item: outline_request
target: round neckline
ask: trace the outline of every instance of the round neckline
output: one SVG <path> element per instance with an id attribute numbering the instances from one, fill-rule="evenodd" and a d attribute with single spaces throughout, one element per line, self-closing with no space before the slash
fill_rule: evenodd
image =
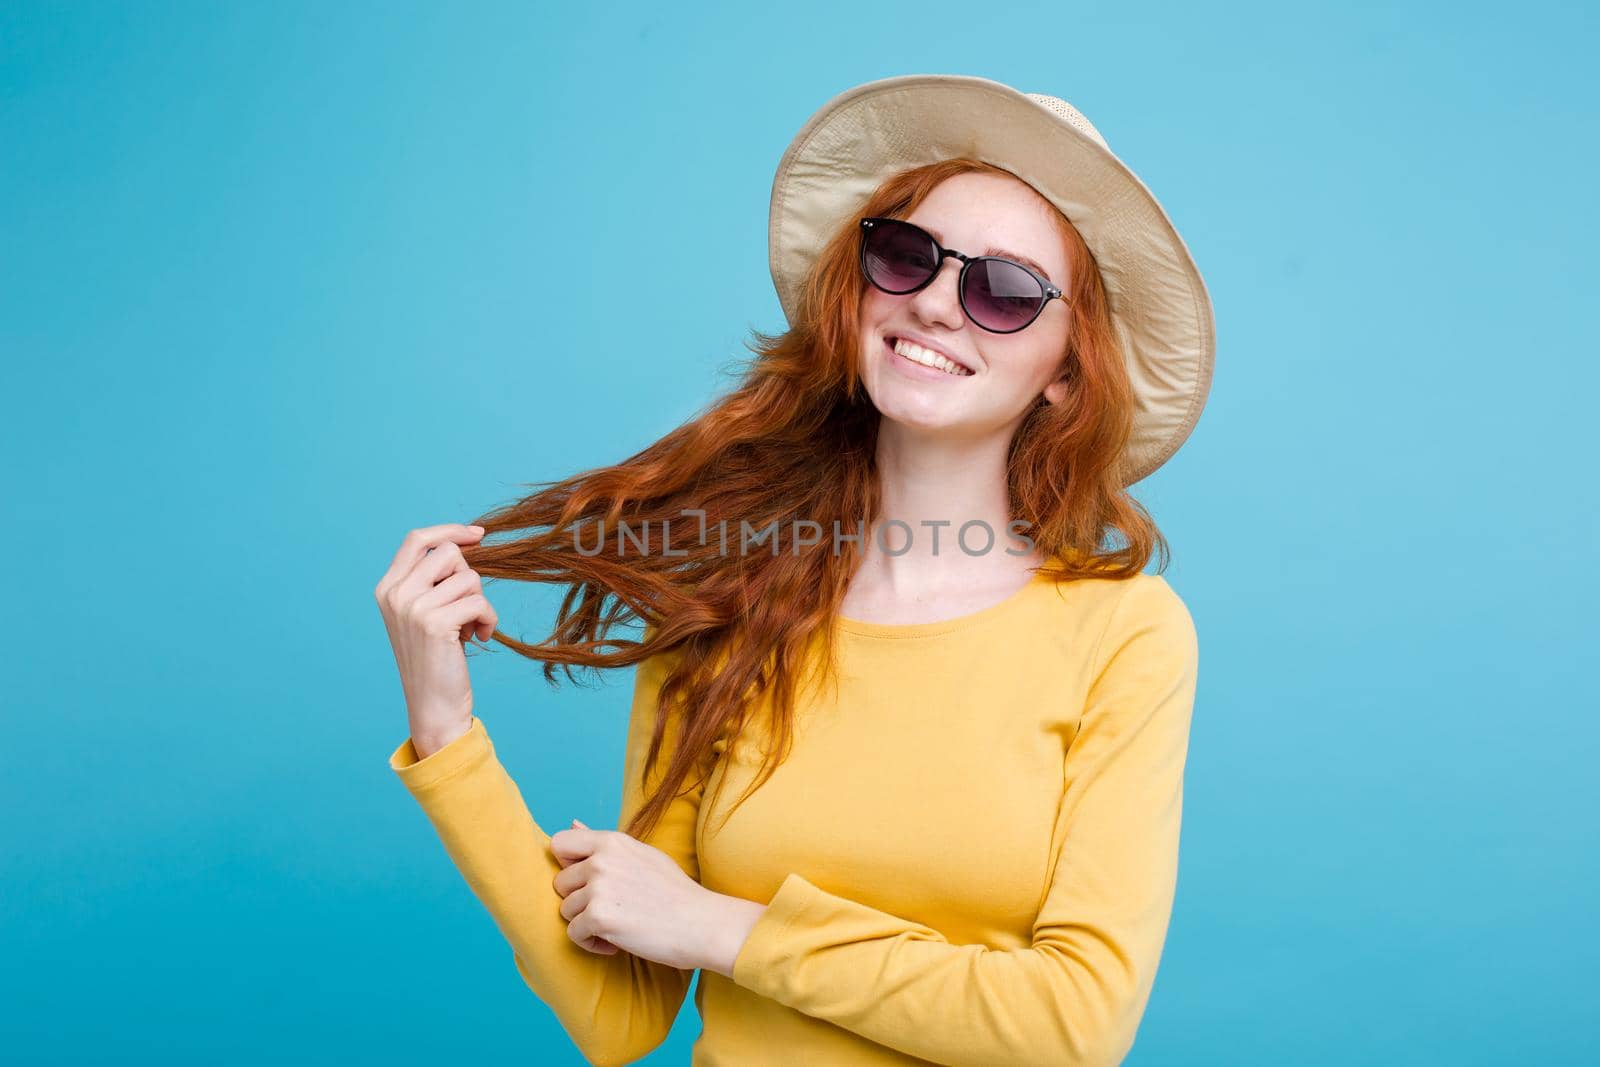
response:
<path id="1" fill-rule="evenodd" d="M 840 614 L 835 614 L 834 623 L 840 631 L 870 637 L 895 638 L 911 638 L 935 636 L 965 629 L 1004 614 L 1021 602 L 1037 585 L 1048 584 L 1047 567 L 1040 567 L 1031 574 L 1028 581 L 1005 598 L 984 608 L 948 619 L 913 623 L 890 623 L 853 619 Z"/>

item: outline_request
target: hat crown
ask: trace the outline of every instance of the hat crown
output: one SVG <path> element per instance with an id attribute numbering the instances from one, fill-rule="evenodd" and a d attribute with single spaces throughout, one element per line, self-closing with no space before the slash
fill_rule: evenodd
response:
<path id="1" fill-rule="evenodd" d="M 1060 98 L 1040 93 L 1025 93 L 1029 98 L 1042 105 L 1064 119 L 1103 147 L 1110 149 L 1104 138 L 1082 113 L 1070 104 Z"/>

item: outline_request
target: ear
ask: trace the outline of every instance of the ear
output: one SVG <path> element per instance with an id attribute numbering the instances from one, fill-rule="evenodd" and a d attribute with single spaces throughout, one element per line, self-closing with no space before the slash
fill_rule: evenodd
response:
<path id="1" fill-rule="evenodd" d="M 1051 382 L 1043 391 L 1043 396 L 1047 402 L 1058 405 L 1064 402 L 1069 394 L 1069 384 L 1064 377 Z"/>

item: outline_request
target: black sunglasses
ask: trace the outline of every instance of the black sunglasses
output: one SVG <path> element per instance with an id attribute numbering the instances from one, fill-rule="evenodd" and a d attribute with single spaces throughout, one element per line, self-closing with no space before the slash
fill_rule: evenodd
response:
<path id="1" fill-rule="evenodd" d="M 929 232 L 904 220 L 870 217 L 861 219 L 860 265 L 866 280 L 881 291 L 894 295 L 906 295 L 924 288 L 936 278 L 946 258 L 954 257 L 962 262 L 957 287 L 962 310 L 975 325 L 992 333 L 1014 333 L 1033 323 L 1051 299 L 1063 298 L 1063 292 L 1043 275 L 1022 263 L 996 256 L 970 256 L 941 246 Z"/>

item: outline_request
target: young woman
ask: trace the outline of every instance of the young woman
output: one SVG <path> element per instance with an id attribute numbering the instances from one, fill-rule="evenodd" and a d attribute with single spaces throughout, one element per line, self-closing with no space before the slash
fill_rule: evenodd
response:
<path id="1" fill-rule="evenodd" d="M 761 336 L 742 384 L 704 414 L 625 462 L 555 483 L 480 520 L 411 531 L 375 590 L 400 667 L 412 734 L 389 759 L 511 947 L 518 972 L 592 1063 L 631 1063 L 664 1040 L 698 969 L 696 1064 L 1117 1064 L 1129 1050 L 1151 991 L 1175 894 L 1184 763 L 1197 673 L 1197 634 L 1183 601 L 1146 563 L 1166 543 L 1126 488 L 1168 459 L 1191 433 L 1209 389 L 1214 344 L 1209 299 L 1189 254 L 1157 202 L 1069 104 L 974 77 L 908 76 L 866 84 L 834 98 L 799 132 L 780 165 L 772 196 L 771 263 L 790 330 Z M 498 759 L 471 695 L 463 644 L 477 634 L 555 668 L 637 666 L 618 830 L 540 827 Z M 498 632 L 482 577 L 569 584 L 551 639 L 531 646 Z M 642 622 L 641 641 L 614 640 L 612 628 Z M 485 533 L 535 531 L 490 545 Z"/>

